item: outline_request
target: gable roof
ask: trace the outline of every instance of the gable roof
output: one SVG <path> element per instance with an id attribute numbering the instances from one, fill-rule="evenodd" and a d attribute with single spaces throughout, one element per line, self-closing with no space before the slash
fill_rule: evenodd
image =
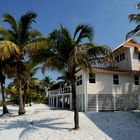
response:
<path id="1" fill-rule="evenodd" d="M 120 49 L 124 47 L 136 47 L 140 49 L 140 44 L 138 44 L 138 43 L 135 39 L 131 38 L 121 44 L 116 48 L 112 51 L 112 53 L 115 52 Z"/>

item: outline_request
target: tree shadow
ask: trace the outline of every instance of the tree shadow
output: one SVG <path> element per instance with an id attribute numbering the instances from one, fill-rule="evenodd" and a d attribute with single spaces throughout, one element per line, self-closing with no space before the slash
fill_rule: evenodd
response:
<path id="1" fill-rule="evenodd" d="M 107 135 L 114 140 L 139 140 L 140 138 L 140 112 L 135 113 L 129 112 L 86 112 L 88 113 L 84 113 L 95 125 Z"/>
<path id="2" fill-rule="evenodd" d="M 48 119 L 36 120 L 32 121 L 26 120 L 16 120 L 15 122 L 15 120 L 8 123 L 5 122 L 1 123 L 0 127 L 0 131 L 5 130 L 3 129 L 8 129 L 6 130 L 10 129 L 23 128 L 23 129 L 19 136 L 19 139 L 23 139 L 27 135 L 39 130 L 41 128 L 46 128 L 56 130 L 62 131 L 63 130 L 68 130 L 71 128 L 64 127 L 64 124 L 68 124 L 65 122 L 63 122 L 60 120 L 64 118 L 46 118 Z"/>

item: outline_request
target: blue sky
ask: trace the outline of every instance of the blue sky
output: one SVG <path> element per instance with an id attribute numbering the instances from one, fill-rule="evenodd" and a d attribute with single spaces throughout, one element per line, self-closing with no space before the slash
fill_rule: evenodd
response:
<path id="1" fill-rule="evenodd" d="M 95 43 L 100 44 L 105 44 L 113 48 L 117 47 L 120 44 L 125 41 L 125 34 L 134 28 L 136 24 L 134 23 L 130 23 L 128 19 L 128 15 L 132 13 L 137 13 L 140 11 L 136 10 L 135 5 L 139 2 L 140 2 L 139 0 L 58 0 L 5 0 L 1 0 L 0 7 L 0 16 L 1 18 L 2 14 L 7 12 L 12 14 L 13 15 L 18 19 L 19 18 L 21 14 L 23 14 L 28 11 L 33 11 L 37 13 L 38 17 L 37 18 L 37 22 L 32 27 L 36 28 L 46 35 L 50 32 L 55 28 L 58 28 L 60 24 L 62 24 L 68 28 L 73 33 L 74 30 L 77 24 L 82 23 L 86 23 L 92 25 L 94 29 L 95 33 L 95 35 L 93 39 Z M 55 72 L 46 72 L 45 76 L 46 75 L 50 75 L 54 80 L 59 75 Z M 0 25 L 6 27 L 6 24 L 0 21 Z M 40 72 L 36 75 L 42 78 L 42 73 L 41 75 Z"/>

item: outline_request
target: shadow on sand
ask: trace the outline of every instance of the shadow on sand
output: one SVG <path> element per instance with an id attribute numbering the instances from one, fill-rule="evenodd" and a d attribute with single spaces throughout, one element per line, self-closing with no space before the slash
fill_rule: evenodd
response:
<path id="1" fill-rule="evenodd" d="M 84 113 L 97 127 L 112 139 L 115 140 L 140 140 L 140 112 L 135 113 L 129 112 L 95 112 L 86 112 L 88 113 Z"/>
<path id="2" fill-rule="evenodd" d="M 60 130 L 58 131 L 65 130 L 69 130 L 69 128 L 63 127 L 63 124 L 67 124 L 65 122 L 61 122 L 61 119 L 64 119 L 62 118 L 49 118 L 41 120 L 32 121 L 26 120 L 18 120 L 18 117 L 16 121 L 15 120 L 10 122 L 11 123 L 7 123 L 7 121 L 4 122 L 0 124 L 0 131 L 4 130 L 20 128 L 23 129 L 20 134 L 19 136 L 19 140 L 21 140 L 25 138 L 27 138 L 25 137 L 33 133 L 37 133 L 35 132 L 37 131 L 41 128 L 47 128 L 55 130 Z M 59 121 L 59 122 L 56 121 L 60 120 Z"/>

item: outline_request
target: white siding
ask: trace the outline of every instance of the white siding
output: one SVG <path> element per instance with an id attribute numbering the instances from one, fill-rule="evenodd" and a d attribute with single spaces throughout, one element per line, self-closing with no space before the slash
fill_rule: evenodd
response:
<path id="1" fill-rule="evenodd" d="M 130 47 L 128 48 L 127 48 L 123 51 L 119 51 L 114 54 L 115 58 L 118 54 L 118 57 L 121 53 L 125 53 L 125 60 L 123 60 L 119 62 L 116 62 L 115 60 L 115 66 L 119 68 L 117 69 L 132 70 L 140 70 L 140 61 L 138 59 L 138 52 L 137 54 L 134 47 Z"/>
<path id="2" fill-rule="evenodd" d="M 132 66 L 132 70 L 140 70 L 140 61 L 138 59 L 138 52 L 137 54 L 134 47 L 132 47 L 130 48 L 131 60 Z"/>
<path id="3" fill-rule="evenodd" d="M 130 92 L 129 83 L 130 79 L 128 75 L 119 75 L 119 85 L 114 85 L 113 82 L 113 73 L 107 74 L 109 73 L 96 73 L 96 81 L 95 85 L 94 83 L 89 83 L 88 77 L 87 80 L 87 94 L 129 94 Z"/>
<path id="4" fill-rule="evenodd" d="M 84 85 L 86 80 L 85 79 L 84 73 L 81 69 L 76 75 L 77 78 L 78 76 L 82 75 L 82 84 L 77 86 L 77 82 L 76 85 L 76 93 L 79 94 L 84 94 L 85 93 L 85 89 L 86 87 Z"/>
<path id="5" fill-rule="evenodd" d="M 121 61 L 117 62 L 115 60 L 115 66 L 119 68 L 119 69 L 130 70 L 131 70 L 131 58 L 130 54 L 131 56 L 130 52 L 130 48 L 127 48 L 123 51 L 119 51 L 114 54 L 114 57 L 118 56 L 122 53 L 126 54 L 125 55 L 125 59 Z"/>

